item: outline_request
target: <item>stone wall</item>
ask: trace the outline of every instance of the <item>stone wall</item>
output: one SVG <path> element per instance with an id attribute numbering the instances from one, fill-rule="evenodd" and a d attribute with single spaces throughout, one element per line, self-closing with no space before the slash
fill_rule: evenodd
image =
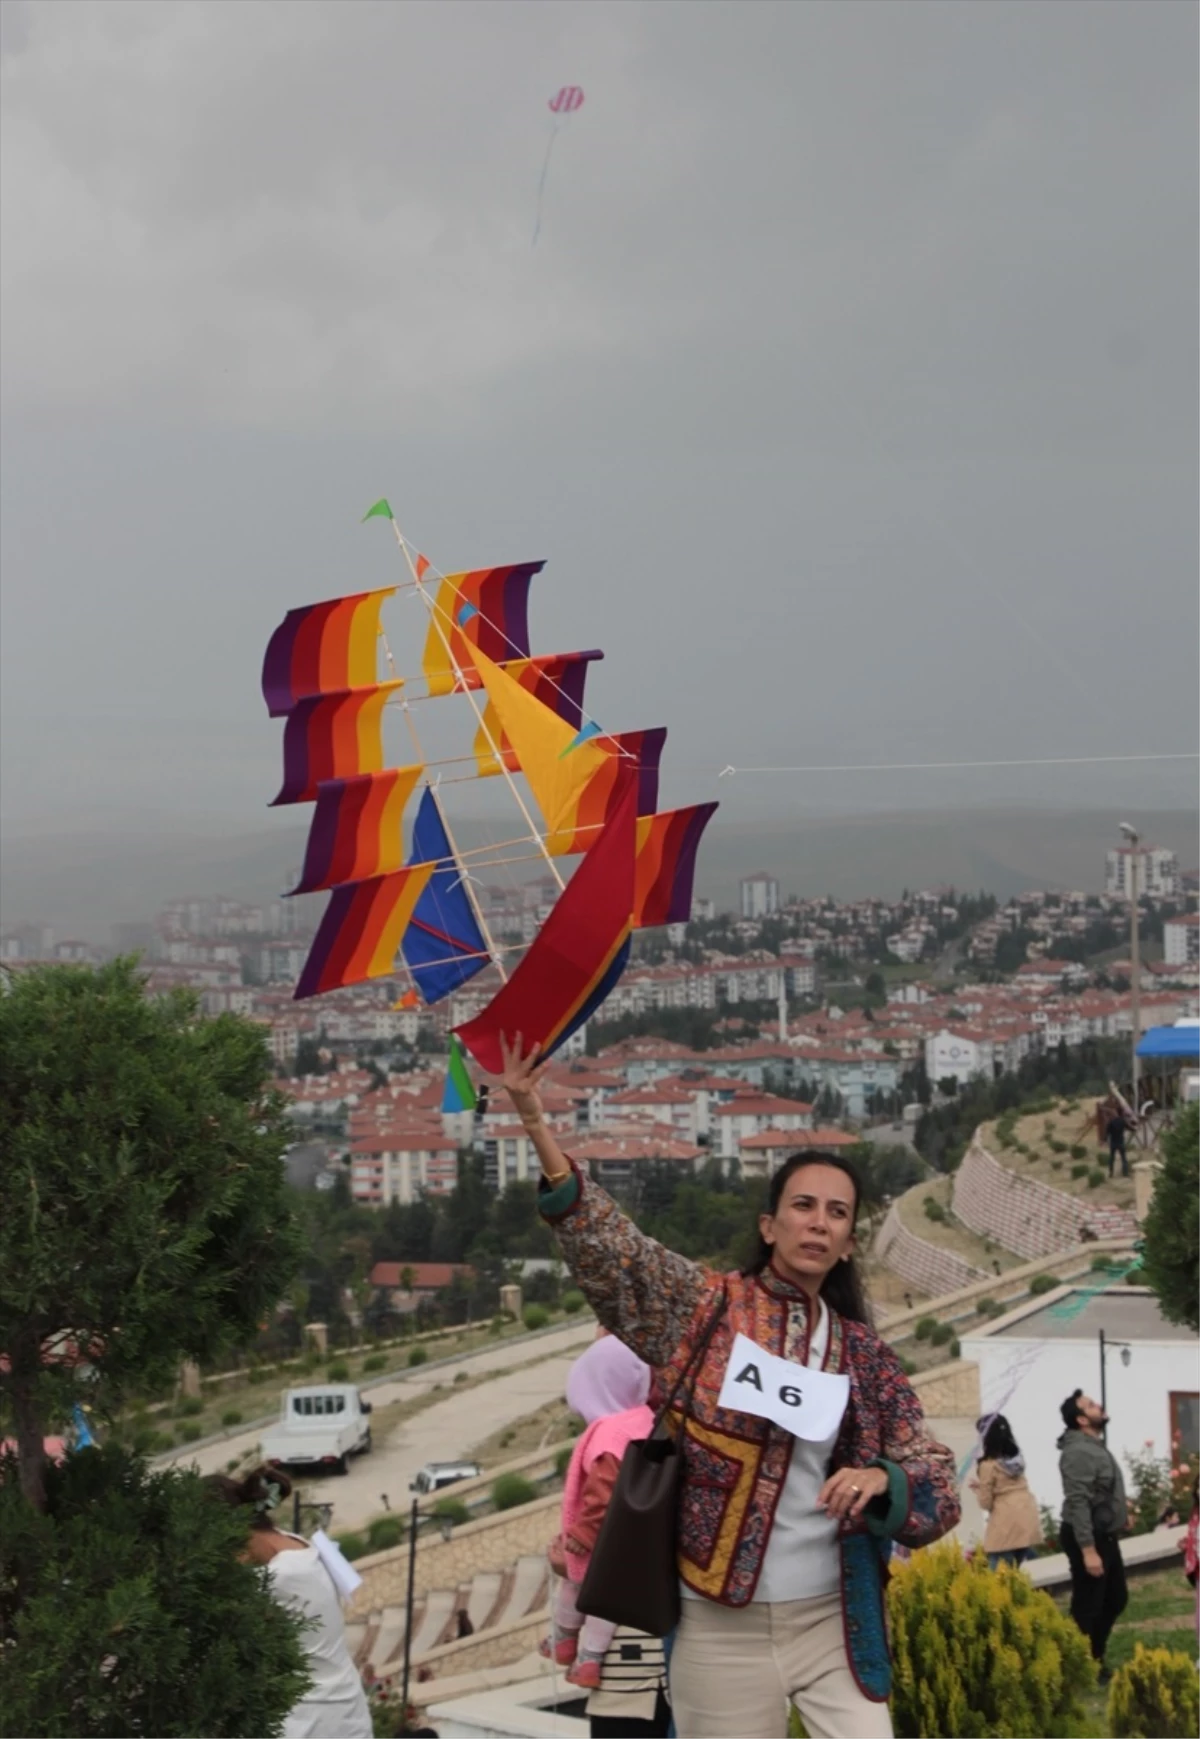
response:
<path id="1" fill-rule="evenodd" d="M 419 1596 L 433 1589 L 453 1589 L 469 1582 L 478 1572 L 508 1570 L 521 1556 L 542 1554 L 558 1529 L 562 1495 L 552 1495 L 456 1528 L 447 1542 L 436 1535 L 422 1535 L 417 1544 L 413 1591 Z M 355 1567 L 364 1582 L 347 1607 L 348 1620 L 360 1620 L 379 1607 L 401 1605 L 406 1601 L 409 1549 L 403 1546 L 356 1560 Z"/>
<path id="2" fill-rule="evenodd" d="M 1134 1214 L 1118 1208 L 1090 1206 L 1082 1200 L 1001 1165 L 979 1140 L 978 1131 L 954 1176 L 953 1211 L 958 1219 L 976 1233 L 995 1240 L 1008 1250 L 1031 1259 L 1072 1248 L 1089 1239 L 1137 1237 L 1138 1225 Z"/>
<path id="3" fill-rule="evenodd" d="M 902 1223 L 897 1207 L 894 1202 L 874 1243 L 872 1254 L 900 1277 L 919 1290 L 935 1297 L 962 1289 L 990 1277 L 954 1253 L 934 1245 L 910 1232 Z"/>
<path id="4" fill-rule="evenodd" d="M 430 1669 L 435 1680 L 443 1681 L 489 1668 L 507 1665 L 533 1652 L 547 1631 L 550 1621 L 550 1607 L 544 1607 L 537 1611 L 467 1638 L 446 1644 L 428 1651 L 420 1657 L 421 1667 Z M 421 1702 L 429 1703 L 446 1693 L 428 1681 L 418 1686 L 410 1684 L 410 1691 L 419 1689 Z M 382 1677 L 390 1677 L 402 1670 L 402 1659 L 398 1659 Z"/>
<path id="5" fill-rule="evenodd" d="M 981 1411 L 979 1373 L 977 1364 L 971 1361 L 954 1360 L 925 1372 L 910 1376 L 909 1381 L 920 1400 L 927 1418 L 979 1418 Z"/>

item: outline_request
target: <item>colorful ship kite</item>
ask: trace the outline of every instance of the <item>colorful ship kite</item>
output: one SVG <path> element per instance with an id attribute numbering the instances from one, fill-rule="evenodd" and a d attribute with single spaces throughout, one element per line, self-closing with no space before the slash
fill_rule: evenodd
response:
<path id="1" fill-rule="evenodd" d="M 552 1053 L 597 1009 L 620 979 L 636 929 L 688 921 L 698 843 L 716 803 L 661 812 L 656 805 L 665 727 L 608 734 L 585 712 L 584 681 L 599 651 L 535 654 L 530 650 L 528 588 L 542 561 L 441 575 L 405 540 L 385 500 L 364 516 L 388 518 L 408 569 L 404 582 L 289 611 L 267 646 L 261 683 L 269 712 L 284 720 L 283 780 L 275 805 L 313 805 L 304 863 L 294 894 L 329 890 L 329 900 L 294 993 L 299 1000 L 369 980 L 396 976 L 407 984 L 398 1006 L 438 1003 L 491 964 L 502 984 L 481 1012 L 455 1031 L 483 1069 L 499 1073 L 501 1034 Z M 505 779 L 526 831 L 519 838 L 540 856 L 563 890 L 545 922 L 522 950 L 496 946 L 476 889 L 474 871 L 505 860 L 493 847 L 467 853 L 456 846 L 442 771 L 447 759 L 385 765 L 384 711 L 400 705 L 419 752 L 411 701 L 466 695 L 474 722 L 468 752 L 448 759 L 468 770 L 457 777 Z M 417 596 L 428 615 L 419 677 L 399 676 L 383 621 L 384 605 L 401 593 Z M 568 881 L 560 865 L 571 856 L 580 859 Z"/>

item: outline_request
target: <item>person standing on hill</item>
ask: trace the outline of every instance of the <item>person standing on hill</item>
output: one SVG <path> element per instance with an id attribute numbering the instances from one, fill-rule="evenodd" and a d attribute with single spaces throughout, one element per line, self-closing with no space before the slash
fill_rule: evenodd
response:
<path id="1" fill-rule="evenodd" d="M 1118 1463 L 1102 1439 L 1108 1417 L 1098 1403 L 1078 1389 L 1060 1407 L 1066 1429 L 1058 1440 L 1064 1499 L 1060 1537 L 1071 1567 L 1072 1587 L 1071 1616 L 1087 1638 L 1104 1682 L 1110 1675 L 1105 1665 L 1105 1653 L 1110 1632 L 1127 1603 L 1127 1586 L 1118 1535 L 1127 1528 L 1128 1517 L 1123 1477 Z"/>

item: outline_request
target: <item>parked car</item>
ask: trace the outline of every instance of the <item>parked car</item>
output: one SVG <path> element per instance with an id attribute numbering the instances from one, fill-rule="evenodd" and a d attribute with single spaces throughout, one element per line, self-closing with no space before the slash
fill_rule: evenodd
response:
<path id="1" fill-rule="evenodd" d="M 410 1483 L 409 1490 L 419 1495 L 427 1495 L 464 1480 L 478 1477 L 482 1470 L 478 1462 L 467 1460 L 450 1462 L 427 1463 Z"/>
<path id="2" fill-rule="evenodd" d="M 279 1423 L 264 1435 L 261 1446 L 264 1459 L 297 1468 L 330 1470 L 346 1474 L 350 1456 L 371 1450 L 370 1403 L 363 1400 L 356 1386 L 345 1384 L 328 1384 L 292 1388 L 283 1393 Z"/>

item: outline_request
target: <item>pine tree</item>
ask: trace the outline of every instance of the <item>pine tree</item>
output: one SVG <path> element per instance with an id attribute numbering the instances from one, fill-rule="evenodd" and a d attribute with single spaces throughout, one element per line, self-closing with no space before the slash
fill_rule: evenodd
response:
<path id="1" fill-rule="evenodd" d="M 79 1391 L 75 1365 L 90 1365 L 98 1404 L 115 1404 L 129 1385 L 166 1381 L 184 1357 L 202 1360 L 253 1334 L 286 1288 L 298 1264 L 299 1234 L 285 1208 L 282 1156 L 288 1137 L 282 1102 L 270 1087 L 270 1061 L 259 1030 L 237 1017 L 201 1020 L 188 993 L 151 1000 L 132 959 L 101 968 L 47 967 L 16 974 L 0 999 L 0 1080 L 0 1405 L 15 1426 L 22 1488 L 35 1509 L 45 1508 L 44 1436 L 64 1421 Z"/>
<path id="2" fill-rule="evenodd" d="M 1143 1230 L 1144 1248 L 1141 1262 L 1148 1283 L 1156 1293 L 1164 1315 L 1169 1321 L 1187 1324 L 1194 1332 L 1200 1325 L 1200 1224 L 1198 1220 L 1197 1195 L 1200 1177 L 1200 1106 L 1193 1104 L 1185 1109 L 1163 1142 L 1163 1162 Z"/>

